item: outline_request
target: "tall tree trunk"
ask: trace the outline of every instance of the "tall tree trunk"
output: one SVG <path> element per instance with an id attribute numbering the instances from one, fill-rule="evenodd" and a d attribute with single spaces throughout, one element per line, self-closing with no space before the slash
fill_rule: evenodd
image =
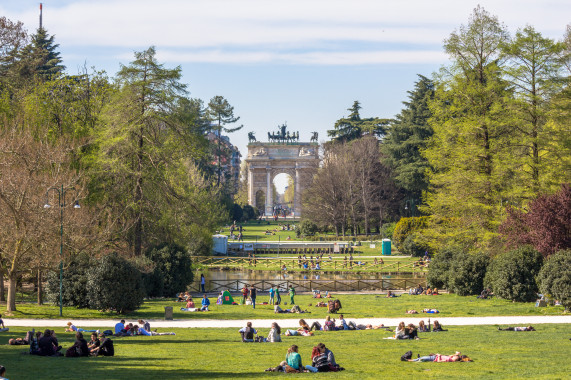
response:
<path id="1" fill-rule="evenodd" d="M 0 268 L 0 302 L 4 302 L 5 300 L 5 294 L 4 277 L 4 273 L 3 269 Z"/>
<path id="2" fill-rule="evenodd" d="M 17 281 L 17 277 L 15 273 L 9 273 L 8 276 L 9 283 L 8 287 L 7 308 L 6 307 L 7 312 L 12 312 L 16 311 L 16 293 Z"/>
<path id="3" fill-rule="evenodd" d="M 143 195 L 142 184 L 143 180 L 142 176 L 143 164 L 143 146 L 144 142 L 143 135 L 144 131 L 142 126 L 140 129 L 138 148 L 138 174 L 135 192 L 135 203 L 137 208 L 136 213 L 136 221 L 134 235 L 134 252 L 135 256 L 140 256 L 142 252 L 142 203 Z"/>
<path id="4" fill-rule="evenodd" d="M 37 303 L 38 305 L 42 305 L 43 303 L 43 295 L 42 280 L 42 276 L 41 269 L 38 269 L 37 276 Z"/>

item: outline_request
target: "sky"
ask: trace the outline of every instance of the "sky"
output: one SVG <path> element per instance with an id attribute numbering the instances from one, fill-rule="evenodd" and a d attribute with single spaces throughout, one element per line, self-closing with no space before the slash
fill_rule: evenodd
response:
<path id="1" fill-rule="evenodd" d="M 267 131 L 276 131 L 285 122 L 291 132 L 299 131 L 301 141 L 308 141 L 313 131 L 319 132 L 319 141 L 325 141 L 336 120 L 349 114 L 348 109 L 356 99 L 362 103 L 361 116 L 390 118 L 399 113 L 419 74 L 429 77 L 449 61 L 442 47 L 444 39 L 463 24 L 467 24 L 473 9 L 479 4 L 506 25 L 512 34 L 519 28 L 532 25 L 546 37 L 561 39 L 567 24 L 571 23 L 571 1 L 566 0 L 286 0 L 47 0 L 43 4 L 43 25 L 55 38 L 68 73 L 77 74 L 84 67 L 104 70 L 112 77 L 123 64 L 133 61 L 133 53 L 155 45 L 158 60 L 169 68 L 180 66 L 191 97 L 202 99 L 206 105 L 213 96 L 222 95 L 229 101 L 244 127 L 230 136 L 231 142 L 239 147 L 244 159 L 247 152 L 247 133 L 253 131 L 259 141 L 267 141 Z M 31 34 L 38 28 L 39 2 L 24 0 L 0 0 L 0 16 L 22 21 Z"/>

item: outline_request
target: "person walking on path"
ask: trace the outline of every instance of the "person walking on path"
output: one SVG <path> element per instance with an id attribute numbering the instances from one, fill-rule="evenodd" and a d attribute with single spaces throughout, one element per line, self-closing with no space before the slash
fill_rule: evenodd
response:
<path id="1" fill-rule="evenodd" d="M 245 305 L 249 294 L 249 291 L 246 283 L 242 289 L 242 294 L 243 298 L 242 300 L 242 304 Z"/>
<path id="2" fill-rule="evenodd" d="M 201 289 L 204 294 L 205 292 L 205 278 L 203 274 L 201 274 L 200 285 L 201 283 Z"/>
<path id="3" fill-rule="evenodd" d="M 256 301 L 257 291 L 255 287 L 256 286 L 252 286 L 250 290 L 250 297 L 252 301 L 253 309 L 255 309 Z"/>
<path id="4" fill-rule="evenodd" d="M 275 298 L 274 300 L 275 295 L 275 291 L 274 291 L 273 287 L 270 287 L 269 292 L 270 299 L 269 300 L 269 304 L 271 305 L 275 304 Z"/>
<path id="5" fill-rule="evenodd" d="M 293 286 L 294 285 L 290 285 L 289 291 L 290 301 L 292 305 L 295 304 L 294 299 L 295 294 L 295 290 Z"/>

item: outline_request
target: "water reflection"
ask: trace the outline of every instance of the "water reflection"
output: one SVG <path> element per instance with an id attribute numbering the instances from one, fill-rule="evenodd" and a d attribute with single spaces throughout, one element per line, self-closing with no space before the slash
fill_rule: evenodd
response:
<path id="1" fill-rule="evenodd" d="M 225 280 L 240 280 L 245 279 L 258 281 L 265 280 L 290 280 L 294 281 L 299 280 L 366 280 L 400 278 L 405 279 L 412 278 L 424 278 L 424 273 L 400 273 L 391 275 L 375 273 L 365 273 L 361 274 L 353 273 L 341 273 L 327 272 L 309 273 L 291 272 L 293 273 L 270 271 L 232 271 L 210 270 L 205 273 L 206 280 L 216 281 Z"/>

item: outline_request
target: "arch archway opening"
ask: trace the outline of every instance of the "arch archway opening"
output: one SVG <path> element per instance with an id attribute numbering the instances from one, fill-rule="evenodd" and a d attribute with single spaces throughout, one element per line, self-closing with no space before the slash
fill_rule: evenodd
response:
<path id="1" fill-rule="evenodd" d="M 284 173 L 280 173 L 274 177 L 273 182 L 273 192 L 274 208 L 280 215 L 284 216 L 291 215 L 294 211 L 294 205 L 295 187 L 294 180 L 291 175 Z"/>

